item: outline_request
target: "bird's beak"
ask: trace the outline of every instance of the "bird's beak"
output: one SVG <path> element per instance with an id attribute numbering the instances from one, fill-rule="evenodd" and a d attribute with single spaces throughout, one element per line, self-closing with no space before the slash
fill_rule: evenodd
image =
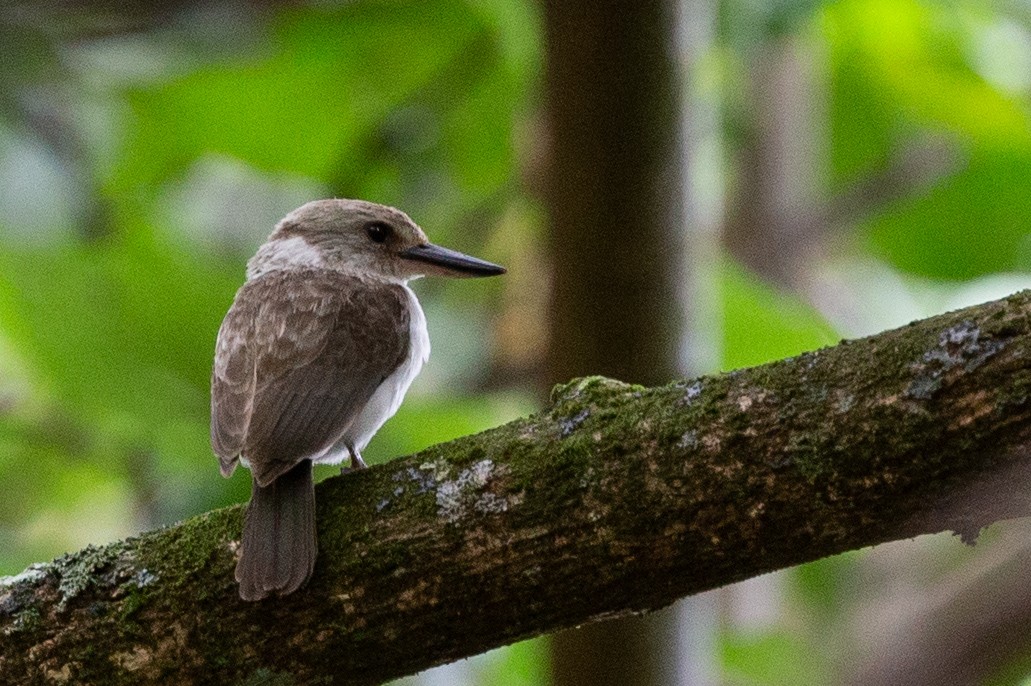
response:
<path id="1" fill-rule="evenodd" d="M 435 267 L 430 273 L 461 277 L 482 277 L 502 274 L 506 272 L 504 267 L 443 247 L 428 243 L 404 250 L 399 253 L 402 258 L 424 263 Z"/>

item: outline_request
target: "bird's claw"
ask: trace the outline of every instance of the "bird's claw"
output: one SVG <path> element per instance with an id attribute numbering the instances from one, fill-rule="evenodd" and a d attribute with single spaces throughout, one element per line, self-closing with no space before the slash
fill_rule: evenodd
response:
<path id="1" fill-rule="evenodd" d="M 350 464 L 346 467 L 341 467 L 340 474 L 344 474 L 368 468 L 358 451 L 350 450 Z"/>

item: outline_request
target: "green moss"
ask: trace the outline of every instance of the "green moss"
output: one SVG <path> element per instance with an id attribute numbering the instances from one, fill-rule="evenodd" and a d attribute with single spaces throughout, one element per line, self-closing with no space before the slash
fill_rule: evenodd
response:
<path id="1" fill-rule="evenodd" d="M 137 590 L 133 590 L 122 602 L 119 612 L 119 621 L 123 623 L 131 621 L 138 610 L 145 605 L 145 594 Z"/>
<path id="2" fill-rule="evenodd" d="M 602 404 L 614 396 L 630 394 L 637 392 L 643 392 L 647 389 L 642 386 L 629 384 L 602 376 L 590 376 L 575 379 L 567 383 L 556 385 L 553 389 L 551 394 L 552 412 L 561 414 L 564 406 L 583 407 L 595 404 Z"/>
<path id="3" fill-rule="evenodd" d="M 53 569 L 61 578 L 58 588 L 61 598 L 58 604 L 58 610 L 64 610 L 68 603 L 90 587 L 98 585 L 110 585 L 117 582 L 117 570 L 113 570 L 120 557 L 128 550 L 127 543 L 116 543 L 102 547 L 89 546 L 81 551 L 58 558 L 53 564 Z"/>
<path id="4" fill-rule="evenodd" d="M 292 686 L 297 683 L 293 676 L 284 672 L 274 672 L 270 670 L 261 668 L 257 670 L 248 678 L 243 682 L 243 686 Z"/>
<path id="5" fill-rule="evenodd" d="M 187 520 L 174 527 L 149 534 L 136 540 L 139 564 L 151 570 L 160 578 L 184 579 L 190 573 L 204 569 L 211 563 L 213 554 L 219 551 L 226 551 L 222 561 L 226 565 L 230 560 L 227 543 L 239 537 L 242 525 L 243 506 L 234 506 L 218 510 Z"/>
<path id="6" fill-rule="evenodd" d="M 37 628 L 40 624 L 42 616 L 39 610 L 35 607 L 28 607 L 17 614 L 14 621 L 5 629 L 4 633 L 8 635 L 23 632 L 30 632 Z"/>
<path id="7" fill-rule="evenodd" d="M 790 461 L 810 483 L 815 483 L 818 478 L 834 471 L 829 453 L 820 450 L 820 441 L 806 434 L 792 434 L 789 444 L 789 448 L 791 455 Z"/>

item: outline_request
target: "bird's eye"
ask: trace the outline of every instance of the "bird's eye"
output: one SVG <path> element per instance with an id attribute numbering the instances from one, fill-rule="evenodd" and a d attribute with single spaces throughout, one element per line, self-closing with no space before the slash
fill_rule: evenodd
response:
<path id="1" fill-rule="evenodd" d="M 391 226 L 381 222 L 373 222 L 366 227 L 366 231 L 370 239 L 377 243 L 381 243 L 385 242 L 392 232 Z"/>

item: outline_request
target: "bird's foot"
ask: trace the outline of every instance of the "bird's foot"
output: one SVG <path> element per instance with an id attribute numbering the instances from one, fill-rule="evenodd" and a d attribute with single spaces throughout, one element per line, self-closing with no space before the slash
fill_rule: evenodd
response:
<path id="1" fill-rule="evenodd" d="M 350 457 L 350 462 L 349 466 L 341 468 L 341 474 L 345 474 L 367 468 L 367 464 L 366 464 L 357 450 L 349 449 Z"/>

